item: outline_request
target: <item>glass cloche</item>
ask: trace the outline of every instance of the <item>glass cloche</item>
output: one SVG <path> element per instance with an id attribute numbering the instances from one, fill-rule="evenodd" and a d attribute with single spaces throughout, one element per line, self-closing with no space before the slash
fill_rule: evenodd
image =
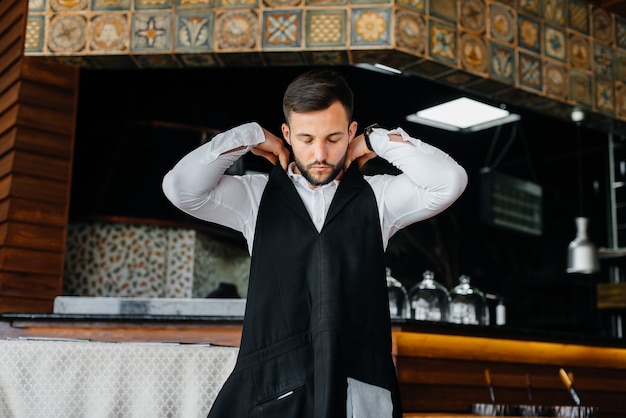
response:
<path id="1" fill-rule="evenodd" d="M 411 306 L 411 314 L 413 319 L 433 321 L 448 321 L 449 311 L 449 294 L 446 288 L 435 280 L 433 271 L 425 271 L 423 275 L 423 280 L 413 287 L 409 293 L 409 298 Z"/>
<path id="2" fill-rule="evenodd" d="M 477 325 L 489 325 L 489 313 L 488 308 L 484 294 L 477 288 L 470 286 L 470 277 L 466 275 L 462 275 L 459 279 L 460 283 L 450 291 L 450 316 L 449 321 L 453 323 Z"/>
<path id="3" fill-rule="evenodd" d="M 386 278 L 389 302 L 390 318 L 410 318 L 410 310 L 407 292 L 405 288 L 398 280 L 391 276 L 391 269 L 386 267 Z"/>

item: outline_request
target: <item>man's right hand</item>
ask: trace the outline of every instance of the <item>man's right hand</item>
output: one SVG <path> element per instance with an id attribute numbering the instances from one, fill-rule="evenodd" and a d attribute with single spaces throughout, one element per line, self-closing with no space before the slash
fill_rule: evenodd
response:
<path id="1" fill-rule="evenodd" d="M 278 161 L 285 171 L 286 170 L 290 159 L 290 151 L 286 148 L 282 139 L 263 128 L 263 130 L 265 137 L 265 141 L 250 149 L 253 154 L 263 157 L 275 165 Z"/>

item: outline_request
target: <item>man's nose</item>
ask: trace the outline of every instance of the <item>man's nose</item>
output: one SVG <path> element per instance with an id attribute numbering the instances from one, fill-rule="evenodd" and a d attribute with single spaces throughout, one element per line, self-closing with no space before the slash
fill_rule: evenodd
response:
<path id="1" fill-rule="evenodd" d="M 314 156 L 316 161 L 322 162 L 326 160 L 327 154 L 327 147 L 325 141 L 317 141 L 314 146 Z"/>

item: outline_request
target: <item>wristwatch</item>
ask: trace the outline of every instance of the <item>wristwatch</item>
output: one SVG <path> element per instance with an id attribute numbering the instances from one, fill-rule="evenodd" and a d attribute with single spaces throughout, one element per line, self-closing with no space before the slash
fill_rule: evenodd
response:
<path id="1" fill-rule="evenodd" d="M 374 152 L 369 137 L 373 130 L 373 129 L 378 127 L 378 124 L 375 123 L 366 127 L 363 133 L 366 146 L 370 151 Z"/>

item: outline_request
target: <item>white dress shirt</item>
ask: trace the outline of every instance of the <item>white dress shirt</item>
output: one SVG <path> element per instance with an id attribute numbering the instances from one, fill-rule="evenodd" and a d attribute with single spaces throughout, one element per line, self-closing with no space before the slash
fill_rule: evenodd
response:
<path id="1" fill-rule="evenodd" d="M 255 174 L 239 176 L 224 175 L 225 171 L 252 147 L 264 141 L 264 132 L 259 124 L 250 122 L 216 135 L 211 141 L 197 148 L 182 158 L 163 179 L 163 190 L 166 196 L 176 207 L 197 218 L 229 227 L 243 233 L 251 254 L 259 203 L 268 179 L 268 174 Z M 389 131 L 376 127 L 370 135 L 370 143 L 376 154 L 391 163 L 403 173 L 396 175 L 377 175 L 364 177 L 373 189 L 377 201 L 384 248 L 395 232 L 411 224 L 432 217 L 450 206 L 464 192 L 468 179 L 465 170 L 444 152 L 417 139 L 412 138 L 400 128 Z M 317 229 L 321 229 L 339 181 L 335 180 L 323 186 L 311 188 L 304 177 L 293 172 L 293 162 L 287 170 Z M 405 142 L 390 141 L 388 134 L 400 134 Z"/>

